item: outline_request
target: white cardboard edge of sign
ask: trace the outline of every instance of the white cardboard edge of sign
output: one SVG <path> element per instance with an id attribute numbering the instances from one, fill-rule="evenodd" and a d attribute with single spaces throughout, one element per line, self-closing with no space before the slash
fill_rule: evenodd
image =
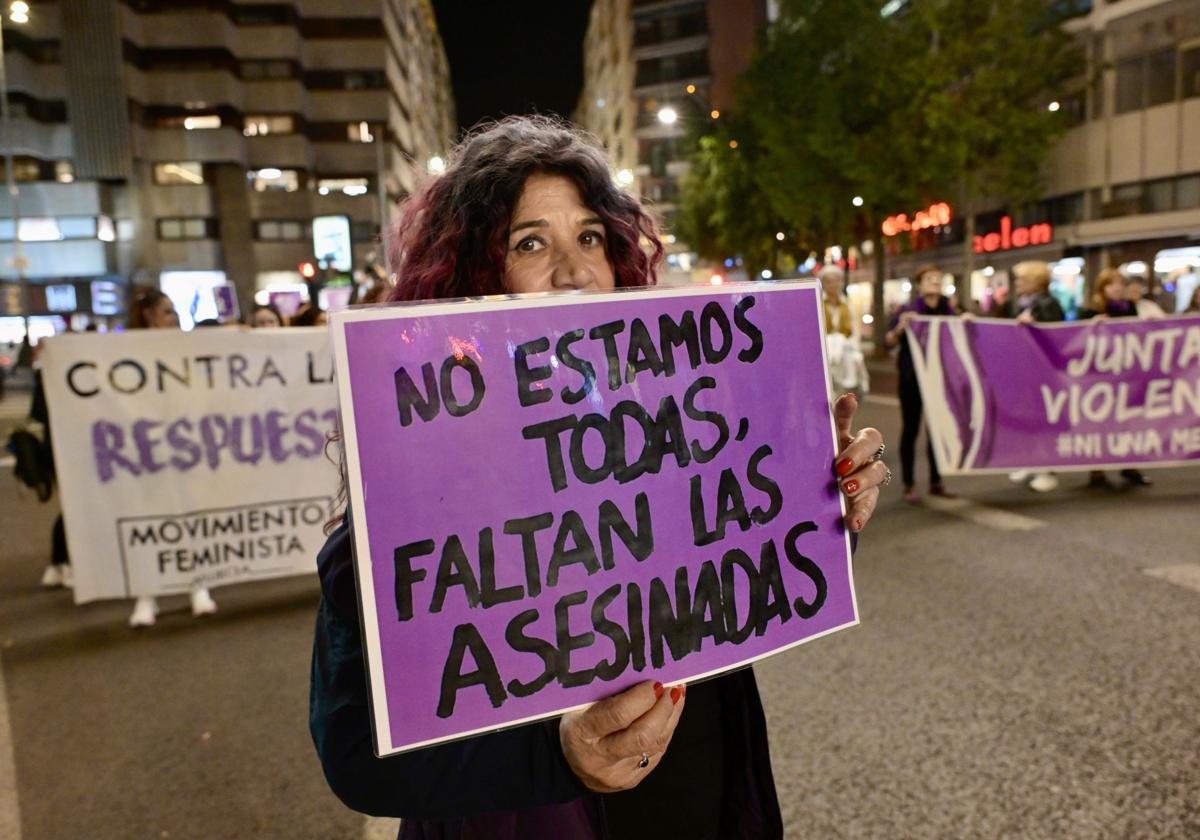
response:
<path id="1" fill-rule="evenodd" d="M 340 310 L 331 315 L 330 325 L 336 368 L 342 434 L 348 472 L 347 481 L 353 517 L 353 559 L 360 599 L 374 729 L 375 754 L 383 757 L 513 727 L 587 708 L 591 702 L 538 714 L 505 723 L 396 747 L 392 740 L 389 714 L 385 697 L 383 667 L 374 586 L 363 583 L 373 581 L 359 453 L 346 348 L 346 324 L 363 321 L 411 319 L 437 315 L 626 301 L 647 297 L 690 297 L 711 298 L 740 293 L 766 293 L 809 289 L 815 292 L 813 299 L 819 328 L 823 381 L 828 395 L 829 380 L 820 284 L 814 281 L 774 281 L 729 283 L 720 286 L 650 287 L 633 291 L 573 295 L 541 294 L 446 302 L 432 302 L 411 306 L 390 306 Z M 694 676 L 696 680 L 741 668 L 808 642 L 859 624 L 859 612 L 853 580 L 853 563 L 849 530 L 842 529 L 853 613 L 851 621 L 743 661 Z M 835 421 L 831 409 L 828 419 L 834 454 L 839 451 Z M 844 494 L 838 493 L 841 515 L 845 518 L 846 502 Z"/>
<path id="2" fill-rule="evenodd" d="M 1093 464 L 987 467 L 963 469 L 941 463 L 938 447 L 933 447 L 940 474 L 947 476 L 967 476 L 1004 475 L 1017 471 L 1068 473 L 1113 469 L 1146 469 L 1200 466 L 1200 461 L 1193 459 L 1174 460 L 1170 461 L 1102 462 Z M 1067 327 L 1082 327 L 1090 324 L 1121 323 L 1121 318 L 1114 322 L 1105 320 L 1073 321 L 1021 324 L 1014 319 L 989 318 L 985 317 L 975 320 L 987 326 L 1051 330 Z M 915 364 L 914 369 L 922 392 L 931 384 L 927 380 L 928 374 L 923 364 Z M 1176 321 L 1194 321 L 1200 326 L 1200 315 L 1182 313 L 1155 320 Z M 924 351 L 916 345 L 916 341 L 906 330 L 905 339 L 914 355 L 922 355 Z M 916 320 L 933 322 L 962 316 L 935 316 L 921 315 Z M 938 436 L 944 436 L 946 431 L 939 423 L 930 423 Z M 1131 323 L 1145 323 L 1145 319 L 1127 319 Z"/>

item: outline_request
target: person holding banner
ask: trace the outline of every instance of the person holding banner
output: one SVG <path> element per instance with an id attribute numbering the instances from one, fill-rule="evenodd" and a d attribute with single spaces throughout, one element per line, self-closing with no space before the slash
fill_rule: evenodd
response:
<path id="1" fill-rule="evenodd" d="M 370 814 L 402 817 L 400 838 L 490 838 L 773 838 L 782 836 L 782 821 L 770 768 L 764 716 L 752 671 L 746 668 L 686 687 L 647 681 L 564 717 L 421 748 L 383 759 L 375 756 L 348 516 L 342 516 L 318 558 L 323 596 L 316 619 L 310 704 L 310 730 L 329 785 L 348 807 Z M 450 157 L 448 169 L 407 200 L 387 237 L 390 272 L 399 279 L 387 300 L 401 302 L 486 295 L 586 291 L 653 285 L 663 250 L 654 221 L 636 199 L 617 186 L 604 154 L 574 129 L 545 118 L 510 118 L 469 134 Z M 882 437 L 874 428 L 850 433 L 857 401 L 843 396 L 834 406 L 839 452 L 831 469 L 847 499 L 846 526 L 856 534 L 869 522 L 889 473 L 881 461 Z"/>
<path id="2" fill-rule="evenodd" d="M 1016 288 L 1016 296 L 1013 307 L 1018 322 L 1024 324 L 1062 322 L 1066 317 L 1061 305 L 1049 291 L 1052 275 L 1050 267 L 1045 261 L 1023 261 L 1013 267 L 1012 272 Z M 1018 470 L 1009 474 L 1010 480 L 1018 484 L 1024 484 L 1036 492 L 1042 493 L 1051 492 L 1058 487 L 1058 478 L 1050 471 L 1040 471 Z"/>
<path id="3" fill-rule="evenodd" d="M 898 387 L 902 418 L 900 453 L 905 502 L 917 503 L 921 496 L 915 488 L 915 451 L 923 414 L 923 403 L 910 348 L 905 337 L 906 326 L 918 315 L 956 315 L 957 311 L 949 298 L 942 294 L 942 272 L 936 265 L 926 265 L 915 273 L 914 298 L 897 312 L 883 341 L 888 349 L 897 348 Z M 932 439 L 927 439 L 927 453 L 930 475 L 930 496 L 952 497 L 942 483 L 933 449 Z"/>
<path id="4" fill-rule="evenodd" d="M 1103 270 L 1097 275 L 1088 307 L 1081 311 L 1080 316 L 1081 320 L 1117 317 L 1138 317 L 1138 310 L 1133 300 L 1126 293 L 1126 281 L 1117 268 L 1110 267 Z M 1148 486 L 1153 483 L 1142 471 L 1132 468 L 1120 470 L 1120 476 L 1131 486 Z M 1103 489 L 1111 486 L 1103 471 L 1095 470 L 1089 474 L 1088 488 Z"/>
<path id="5" fill-rule="evenodd" d="M 179 319 L 170 298 L 158 288 L 147 286 L 134 287 L 131 299 L 127 325 L 128 329 L 179 329 Z M 155 596 L 139 596 L 135 602 L 134 608 L 129 618 L 129 626 L 135 628 L 152 626 L 156 623 L 158 604 Z M 195 617 L 216 613 L 217 606 L 208 589 L 201 586 L 192 589 L 190 595 L 192 612 Z"/>

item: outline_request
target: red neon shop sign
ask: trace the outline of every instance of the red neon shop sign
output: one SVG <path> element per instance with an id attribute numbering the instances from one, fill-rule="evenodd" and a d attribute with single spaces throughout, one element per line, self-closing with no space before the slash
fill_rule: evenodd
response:
<path id="1" fill-rule="evenodd" d="M 999 231 L 975 236 L 973 242 L 974 253 L 989 253 L 1001 250 L 1007 250 L 1051 243 L 1053 239 L 1053 226 L 1049 223 L 1039 223 L 1023 227 L 1012 228 L 1012 219 L 1006 215 L 1001 218 Z"/>
<path id="2" fill-rule="evenodd" d="M 882 223 L 882 232 L 884 236 L 894 236 L 904 232 L 917 231 L 950 223 L 952 216 L 951 208 L 947 203 L 941 202 L 932 205 L 925 210 L 916 212 L 911 219 L 905 214 L 900 214 L 889 217 Z"/>

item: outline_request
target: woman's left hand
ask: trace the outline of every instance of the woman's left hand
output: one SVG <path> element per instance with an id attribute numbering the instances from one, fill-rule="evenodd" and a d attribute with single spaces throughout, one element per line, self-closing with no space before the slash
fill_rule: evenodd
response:
<path id="1" fill-rule="evenodd" d="M 851 532 L 861 532 L 869 521 L 877 506 L 881 487 L 891 480 L 891 472 L 878 456 L 883 446 L 882 434 L 876 428 L 865 428 L 855 434 L 851 431 L 854 415 L 858 407 L 858 399 L 852 394 L 844 394 L 835 403 L 833 409 L 840 451 L 835 459 L 834 470 L 841 489 L 849 501 L 844 523 Z"/>

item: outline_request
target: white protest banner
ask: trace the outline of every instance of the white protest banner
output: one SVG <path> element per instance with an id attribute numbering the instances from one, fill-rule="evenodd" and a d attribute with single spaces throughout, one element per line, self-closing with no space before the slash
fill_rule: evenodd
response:
<path id="1" fill-rule="evenodd" d="M 200 329 L 189 333 L 167 330 L 57 336 L 45 342 L 43 371 L 58 481 L 75 579 L 75 602 L 188 592 L 192 586 L 213 586 L 312 572 L 337 485 L 337 470 L 325 455 L 326 438 L 336 425 L 336 397 L 327 330 L 314 328 L 281 330 Z"/>

